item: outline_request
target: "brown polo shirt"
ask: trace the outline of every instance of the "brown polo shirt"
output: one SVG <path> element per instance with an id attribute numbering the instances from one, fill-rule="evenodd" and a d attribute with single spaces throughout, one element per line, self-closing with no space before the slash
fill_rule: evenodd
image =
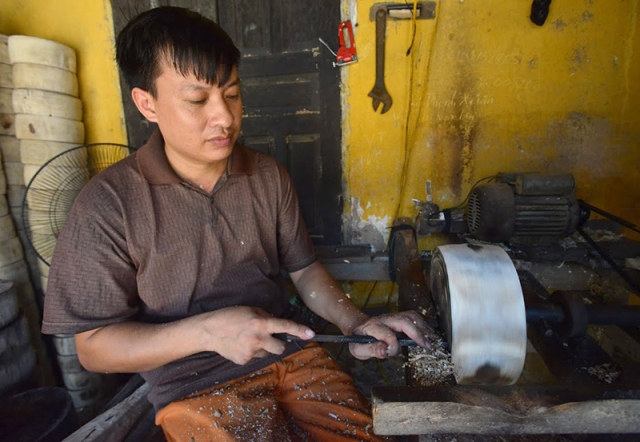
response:
<path id="1" fill-rule="evenodd" d="M 135 153 L 99 174 L 87 184 L 75 201 L 58 239 L 52 262 L 45 301 L 43 333 L 77 333 L 114 323 L 129 321 L 163 323 L 230 306 L 253 306 L 261 308 L 277 317 L 296 318 L 297 313 L 291 305 L 281 283 L 281 267 L 290 272 L 302 269 L 317 260 L 299 210 L 297 198 L 287 171 L 271 157 L 239 145 L 234 148 L 225 174 L 211 195 L 185 182 L 171 168 L 165 155 L 163 138 L 157 131 L 147 143 Z M 241 367 L 213 352 L 199 353 L 142 374 L 152 387 L 149 399 L 157 409 L 177 399 L 253 372 L 297 350 L 297 345 L 289 344 L 284 355 L 261 358 Z"/>

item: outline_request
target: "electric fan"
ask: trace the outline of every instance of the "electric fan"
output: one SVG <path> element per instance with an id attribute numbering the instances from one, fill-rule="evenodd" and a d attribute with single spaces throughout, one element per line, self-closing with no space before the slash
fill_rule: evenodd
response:
<path id="1" fill-rule="evenodd" d="M 129 146 L 117 144 L 98 143 L 79 146 L 60 153 L 49 160 L 40 167 L 27 184 L 22 204 L 22 219 L 27 239 L 39 258 L 46 264 L 50 265 L 57 238 L 73 202 L 84 185 L 94 176 L 109 166 L 126 157 L 135 150 Z"/>

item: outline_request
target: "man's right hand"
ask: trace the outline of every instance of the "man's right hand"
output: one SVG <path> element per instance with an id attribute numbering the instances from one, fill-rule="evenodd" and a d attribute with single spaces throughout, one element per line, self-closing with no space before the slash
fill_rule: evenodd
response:
<path id="1" fill-rule="evenodd" d="M 113 324 L 76 334 L 75 340 L 79 358 L 83 366 L 88 370 L 98 372 L 142 372 L 152 370 L 171 362 L 201 352 L 209 351 L 215 352 L 237 364 L 245 364 L 255 358 L 263 357 L 270 353 L 281 355 L 285 348 L 285 342 L 271 336 L 275 333 L 288 333 L 308 340 L 315 335 L 308 327 L 289 320 L 275 318 L 259 308 L 238 306 L 225 308 L 164 324 L 150 324 L 133 321 Z"/>
<path id="2" fill-rule="evenodd" d="M 260 308 L 252 307 L 228 307 L 209 313 L 203 324 L 204 338 L 204 346 L 237 364 L 243 365 L 255 358 L 265 357 L 269 354 L 283 354 L 286 345 L 283 341 L 272 336 L 276 333 L 285 333 L 297 336 L 304 340 L 311 339 L 315 334 L 309 327 L 289 320 L 275 318 Z"/>

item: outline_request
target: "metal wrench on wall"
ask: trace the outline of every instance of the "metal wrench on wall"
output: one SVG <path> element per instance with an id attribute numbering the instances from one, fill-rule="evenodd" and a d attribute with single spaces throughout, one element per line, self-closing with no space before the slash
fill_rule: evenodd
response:
<path id="1" fill-rule="evenodd" d="M 386 8 L 382 7 L 376 12 L 376 77 L 374 87 L 368 95 L 373 99 L 372 103 L 375 112 L 381 103 L 383 104 L 381 114 L 386 113 L 392 105 L 392 99 L 386 89 L 384 81 L 385 55 L 385 42 L 386 26 L 387 12 Z"/>

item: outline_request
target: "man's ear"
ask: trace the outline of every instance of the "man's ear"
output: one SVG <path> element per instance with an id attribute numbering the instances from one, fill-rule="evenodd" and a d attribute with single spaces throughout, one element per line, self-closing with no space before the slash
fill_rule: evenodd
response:
<path id="1" fill-rule="evenodd" d="M 136 106 L 145 118 L 151 122 L 157 122 L 157 116 L 155 110 L 155 100 L 148 91 L 136 87 L 131 90 L 131 95 L 134 102 Z"/>

